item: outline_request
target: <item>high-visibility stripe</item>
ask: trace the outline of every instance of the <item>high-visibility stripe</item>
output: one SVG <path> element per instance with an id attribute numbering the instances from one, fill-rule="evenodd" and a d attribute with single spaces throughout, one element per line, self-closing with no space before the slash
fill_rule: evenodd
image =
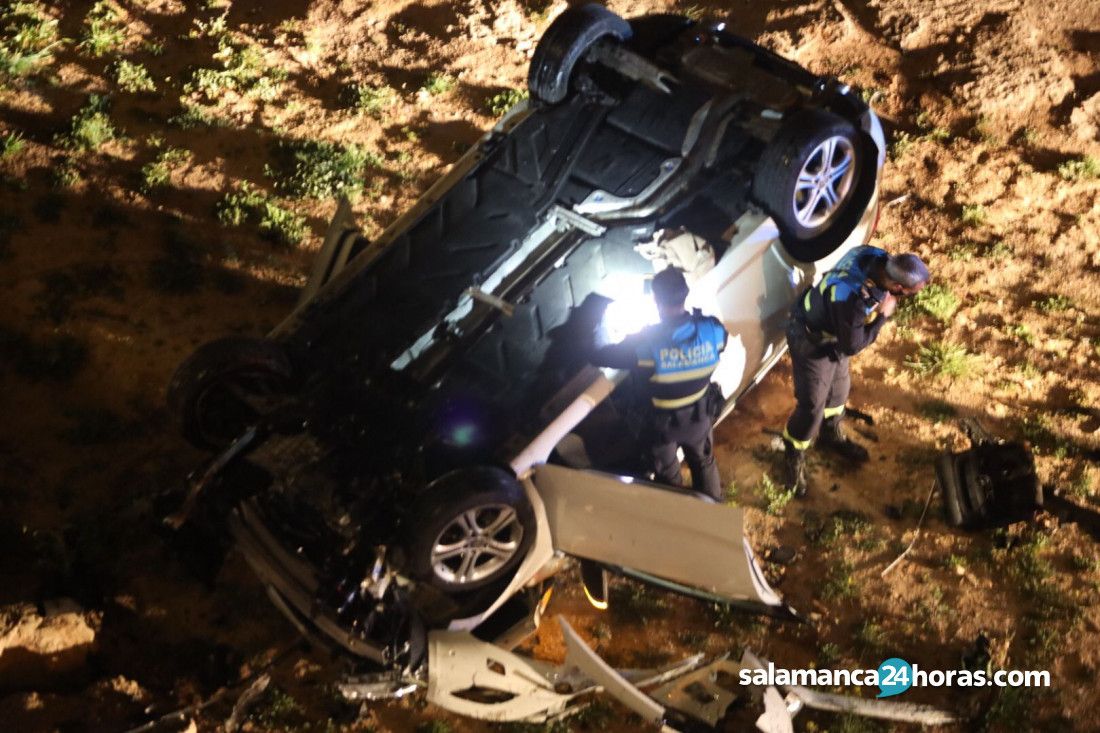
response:
<path id="1" fill-rule="evenodd" d="M 796 449 L 802 451 L 807 450 L 810 446 L 812 442 L 811 440 L 800 440 L 791 436 L 787 428 L 785 426 L 783 433 L 783 439 L 792 445 Z"/>
<path id="2" fill-rule="evenodd" d="M 823 412 L 824 418 L 830 418 L 838 416 L 844 413 L 845 409 L 845 405 L 841 405 L 834 407 L 826 407 Z"/>
<path id="3" fill-rule="evenodd" d="M 693 404 L 704 396 L 709 386 L 709 384 L 699 391 L 686 397 L 677 399 L 664 399 L 652 398 L 652 404 L 656 407 L 663 409 L 678 409 Z"/>
<path id="4" fill-rule="evenodd" d="M 582 580 L 582 588 L 586 598 L 592 606 L 598 610 L 607 610 L 609 606 L 608 600 L 599 600 L 594 597 L 589 590 L 586 584 Z"/>
<path id="5" fill-rule="evenodd" d="M 811 297 L 812 293 L 811 290 L 807 290 L 806 294 L 803 301 L 803 306 L 804 310 L 808 313 L 811 309 Z"/>
<path id="6" fill-rule="evenodd" d="M 709 378 L 715 369 L 713 365 L 687 371 L 662 374 L 655 374 L 649 378 L 649 382 L 660 383 L 675 383 L 695 380 L 693 379 Z"/>
<path id="7" fill-rule="evenodd" d="M 649 359 L 638 359 L 638 367 L 655 367 L 655 360 Z"/>

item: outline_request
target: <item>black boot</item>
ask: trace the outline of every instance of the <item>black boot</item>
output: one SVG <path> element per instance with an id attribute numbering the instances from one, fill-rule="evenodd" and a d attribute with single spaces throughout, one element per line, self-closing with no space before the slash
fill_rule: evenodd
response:
<path id="1" fill-rule="evenodd" d="M 808 489 L 805 462 L 805 451 L 797 449 L 791 442 L 784 441 L 785 450 L 784 461 L 784 487 L 798 497 L 805 497 Z"/>
<path id="2" fill-rule="evenodd" d="M 820 434 L 815 445 L 820 448 L 831 451 L 845 459 L 858 464 L 866 462 L 869 458 L 869 454 L 866 448 L 850 439 L 842 429 L 843 416 L 834 416 L 825 420 Z"/>

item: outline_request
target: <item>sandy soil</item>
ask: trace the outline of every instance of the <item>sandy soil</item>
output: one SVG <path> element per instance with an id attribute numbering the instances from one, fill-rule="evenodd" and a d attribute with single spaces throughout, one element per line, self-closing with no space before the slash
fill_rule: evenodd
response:
<path id="1" fill-rule="evenodd" d="M 527 59 L 541 30 L 566 4 L 522 4 L 512 0 L 205 2 L 119 0 L 113 4 L 123 35 L 104 57 L 73 41 L 59 46 L 38 74 L 0 87 L 0 135 L 18 133 L 25 144 L 0 162 L 0 535 L 1 539 L 0 719 L 10 731 L 122 730 L 207 697 L 289 647 L 248 730 L 488 730 L 412 702 L 370 709 L 361 720 L 334 699 L 325 660 L 294 649 L 294 635 L 237 559 L 203 581 L 156 534 L 152 496 L 183 478 L 202 458 L 167 426 L 163 389 L 175 365 L 199 343 L 226 333 L 264 334 L 291 306 L 334 205 L 330 200 L 282 199 L 306 219 L 310 234 L 298 247 L 274 246 L 250 226 L 226 227 L 215 216 L 215 204 L 240 180 L 274 191 L 264 168 L 282 136 L 360 144 L 382 157 L 355 209 L 369 235 L 380 231 L 493 122 L 489 99 L 524 85 Z M 1051 669 L 1054 686 L 1036 694 L 914 690 L 906 697 L 949 704 L 978 717 L 967 729 L 1098 730 L 1093 700 L 1100 663 L 1100 555 L 1090 538 L 1053 518 L 992 536 L 951 532 L 935 512 L 909 559 L 883 579 L 879 574 L 909 538 L 932 480 L 931 459 L 942 448 L 966 444 L 950 416 L 974 416 L 1000 435 L 1033 441 L 1042 478 L 1084 504 L 1100 503 L 1100 470 L 1086 456 L 1100 446 L 1100 179 L 1069 176 L 1066 162 L 1100 152 L 1100 3 L 1063 0 L 830 0 L 680 4 L 646 0 L 610 4 L 622 14 L 672 10 L 712 17 L 817 71 L 835 74 L 869 94 L 894 136 L 877 245 L 922 254 L 959 306 L 939 319 L 918 313 L 890 327 L 854 367 L 853 404 L 874 415 L 873 463 L 852 475 L 815 459 L 813 496 L 767 513 L 761 485 L 779 467 L 770 437 L 792 406 L 787 365 L 780 365 L 719 429 L 720 467 L 734 501 L 750 506 L 750 533 L 759 555 L 782 543 L 798 550 L 796 563 L 766 569 L 792 605 L 810 614 L 811 627 L 795 628 L 722 615 L 704 606 L 619 584 L 616 610 L 600 616 L 569 588 L 553 602 L 612 663 L 635 665 L 750 646 L 781 664 L 871 664 L 894 654 L 927 668 L 952 669 L 980 632 L 987 634 L 997 667 Z M 194 69 L 216 67 L 218 17 L 234 40 L 251 39 L 276 83 L 268 99 L 230 90 L 207 106 L 225 125 L 188 131 L 169 121 L 185 104 L 205 101 L 184 88 Z M 109 93 L 116 137 L 90 152 L 67 151 L 59 140 L 89 93 Z M 907 365 L 923 347 L 943 340 L 966 348 L 972 369 L 964 376 L 923 375 Z M 161 188 L 143 190 L 140 171 L 166 146 L 190 151 Z M 81 39 L 90 2 L 43 3 L 63 38 Z M 342 90 L 352 82 L 393 89 L 376 113 L 347 109 Z M 113 74 L 117 57 L 146 65 L 157 91 L 122 92 Z M 622 711 L 602 706 L 572 726 L 578 730 L 634 730 Z M 532 649 L 546 659 L 561 656 L 555 625 L 547 624 Z M 804 730 L 869 730 L 852 721 L 824 716 L 802 724 Z M 199 731 L 219 730 L 229 711 L 224 703 L 195 716 Z"/>

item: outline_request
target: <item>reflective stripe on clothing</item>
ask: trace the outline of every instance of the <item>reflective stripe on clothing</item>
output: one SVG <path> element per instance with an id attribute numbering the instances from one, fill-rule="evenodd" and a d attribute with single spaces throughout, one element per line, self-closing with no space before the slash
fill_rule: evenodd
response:
<path id="1" fill-rule="evenodd" d="M 727 333 L 721 322 L 696 310 L 649 327 L 640 333 L 637 345 L 637 364 L 652 369 L 649 379 L 648 389 L 653 406 L 667 411 L 690 405 L 703 397 L 726 343 Z"/>
<path id="2" fill-rule="evenodd" d="M 783 433 L 783 439 L 792 445 L 796 449 L 802 451 L 806 450 L 811 446 L 812 440 L 800 440 L 791 436 L 787 428 L 785 426 Z"/>
<path id="3" fill-rule="evenodd" d="M 826 407 L 823 412 L 823 418 L 827 419 L 838 416 L 843 414 L 845 410 L 845 405 L 841 405 L 834 407 Z"/>
<path id="4" fill-rule="evenodd" d="M 672 410 L 691 405 L 701 399 L 706 393 L 709 387 L 709 378 L 708 383 L 698 392 L 689 395 L 684 397 L 672 399 L 661 399 L 657 397 L 652 397 L 652 404 L 656 407 L 661 409 Z"/>

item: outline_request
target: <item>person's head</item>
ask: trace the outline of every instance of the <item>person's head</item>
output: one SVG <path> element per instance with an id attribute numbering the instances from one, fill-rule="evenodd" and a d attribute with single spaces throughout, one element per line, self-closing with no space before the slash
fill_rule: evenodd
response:
<path id="1" fill-rule="evenodd" d="M 915 294 L 925 287 L 930 281 L 930 274 L 926 266 L 916 254 L 890 255 L 881 270 L 881 275 L 879 285 L 895 296 L 907 296 Z"/>
<path id="2" fill-rule="evenodd" d="M 661 318 L 665 319 L 683 312 L 685 302 L 689 292 L 689 288 L 682 270 L 670 266 L 655 275 L 652 281 L 652 292 Z"/>

